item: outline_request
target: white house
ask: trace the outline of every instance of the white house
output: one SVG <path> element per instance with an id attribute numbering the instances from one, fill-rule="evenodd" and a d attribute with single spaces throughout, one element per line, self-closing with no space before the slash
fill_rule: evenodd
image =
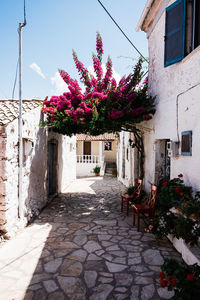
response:
<path id="1" fill-rule="evenodd" d="M 92 136 L 81 134 L 77 134 L 77 165 L 76 163 L 77 176 L 90 176 L 94 175 L 93 172 L 93 168 L 97 165 L 101 167 L 100 175 L 104 175 L 106 167 L 111 166 L 116 166 L 117 148 L 118 139 L 113 133 L 109 134 L 107 133 L 102 135 L 96 136 Z"/>
<path id="2" fill-rule="evenodd" d="M 145 31 L 148 39 L 149 57 L 149 92 L 152 96 L 156 96 L 157 105 L 156 108 L 156 113 L 152 121 L 146 122 L 145 126 L 149 129 L 144 135 L 145 155 L 145 188 L 148 188 L 150 182 L 157 184 L 162 177 L 169 178 L 174 178 L 181 172 L 184 176 L 185 183 L 199 190 L 200 186 L 199 170 L 200 164 L 200 157 L 199 153 L 200 149 L 200 84 L 200 1 L 195 0 L 191 1 L 181 0 L 174 1 L 164 0 L 148 0 L 138 24 L 137 29 Z"/>
<path id="3" fill-rule="evenodd" d="M 30 219 L 38 214 L 41 209 L 46 205 L 49 198 L 60 192 L 64 192 L 69 183 L 76 178 L 76 137 L 71 138 L 63 136 L 39 127 L 40 122 L 44 119 L 41 110 L 42 101 L 36 100 L 23 100 L 22 111 L 22 116 L 23 128 L 22 132 L 23 142 L 23 171 L 22 196 L 23 218 L 19 218 L 18 178 L 19 167 L 18 162 L 19 149 L 18 144 L 18 109 L 19 103 L 15 100 L 0 100 L 0 234 L 10 238 L 19 228 L 25 226 Z"/>

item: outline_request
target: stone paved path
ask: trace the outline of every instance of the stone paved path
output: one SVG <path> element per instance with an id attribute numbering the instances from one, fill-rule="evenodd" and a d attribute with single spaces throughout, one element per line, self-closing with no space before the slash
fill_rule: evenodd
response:
<path id="1" fill-rule="evenodd" d="M 173 294 L 159 287 L 158 273 L 164 257 L 180 257 L 168 241 L 156 241 L 152 235 L 144 232 L 137 232 L 136 228 L 132 226 L 132 219 L 120 213 L 120 197 L 121 185 L 114 179 L 109 177 L 103 178 L 97 178 L 79 179 L 69 187 L 66 193 L 57 198 L 44 210 L 36 221 L 20 233 L 12 240 L 5 243 L 0 249 L 0 300 L 45 300 L 62 300 L 66 299 L 77 300 L 95 300 L 114 299 L 118 300 L 127 299 L 136 300 L 157 299 L 171 299 Z"/>

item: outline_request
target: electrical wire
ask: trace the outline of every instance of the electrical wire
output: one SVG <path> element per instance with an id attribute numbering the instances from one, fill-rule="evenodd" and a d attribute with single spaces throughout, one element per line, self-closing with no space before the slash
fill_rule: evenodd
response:
<path id="1" fill-rule="evenodd" d="M 24 1 L 24 19 L 23 26 L 26 26 L 27 23 L 26 18 L 26 4 L 25 0 Z"/>
<path id="2" fill-rule="evenodd" d="M 97 0 L 102 7 L 106 12 L 115 24 L 122 33 L 132 46 L 140 55 L 148 64 L 148 61 L 142 54 L 138 49 L 132 42 L 125 33 L 115 20 L 105 7 L 101 2 L 100 0 Z"/>
<path id="3" fill-rule="evenodd" d="M 18 59 L 16 69 L 16 71 L 14 83 L 12 94 L 12 100 L 14 100 L 14 96 L 15 90 L 17 79 L 18 74 L 19 62 L 19 57 Z"/>
<path id="4" fill-rule="evenodd" d="M 14 100 L 14 96 L 16 85 L 17 78 L 18 74 L 19 66 L 19 57 L 18 57 L 16 70 L 14 83 L 13 87 L 12 96 L 12 100 Z M 22 24 L 21 23 L 21 27 L 27 26 L 25 25 L 27 24 L 26 17 L 26 4 L 25 0 L 24 1 L 24 20 Z M 19 34 L 19 29 L 17 30 L 18 32 Z"/>

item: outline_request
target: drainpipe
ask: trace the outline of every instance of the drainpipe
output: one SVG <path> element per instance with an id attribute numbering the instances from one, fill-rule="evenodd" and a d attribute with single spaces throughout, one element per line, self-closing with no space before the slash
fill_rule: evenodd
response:
<path id="1" fill-rule="evenodd" d="M 132 173 L 133 169 L 133 159 L 132 161 L 133 150 L 131 149 L 133 149 L 130 145 L 130 183 L 132 186 L 133 182 L 133 171 Z M 130 141 L 132 139 L 132 135 L 130 131 L 129 136 Z"/>
<path id="2" fill-rule="evenodd" d="M 18 147 L 19 163 L 18 182 L 18 195 L 19 199 L 18 208 L 18 214 L 20 219 L 23 220 L 24 216 L 24 207 L 22 191 L 22 187 L 23 167 L 23 150 L 22 131 L 22 29 L 26 24 L 26 22 L 22 23 L 19 23 L 19 27 L 18 31 L 19 35 L 19 111 L 18 130 L 18 141 L 19 149 Z"/>

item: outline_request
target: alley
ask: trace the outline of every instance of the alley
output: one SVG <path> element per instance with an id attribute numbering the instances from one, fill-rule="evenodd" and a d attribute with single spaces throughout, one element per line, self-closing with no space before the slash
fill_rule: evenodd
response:
<path id="1" fill-rule="evenodd" d="M 175 257 L 179 256 L 168 241 L 156 241 L 152 234 L 137 231 L 132 225 L 132 220 L 120 212 L 120 194 L 123 187 L 114 177 L 95 177 L 85 179 L 78 179 L 67 189 L 65 193 L 54 199 L 43 211 L 35 222 L 26 228 L 14 238 L 1 246 L 0 251 L 0 279 L 1 293 L 0 300 L 62 300 L 66 299 L 79 300 L 130 299 L 134 300 L 157 299 L 170 299 L 173 294 L 160 287 L 158 277 L 160 266 L 163 262 L 163 257 Z"/>

